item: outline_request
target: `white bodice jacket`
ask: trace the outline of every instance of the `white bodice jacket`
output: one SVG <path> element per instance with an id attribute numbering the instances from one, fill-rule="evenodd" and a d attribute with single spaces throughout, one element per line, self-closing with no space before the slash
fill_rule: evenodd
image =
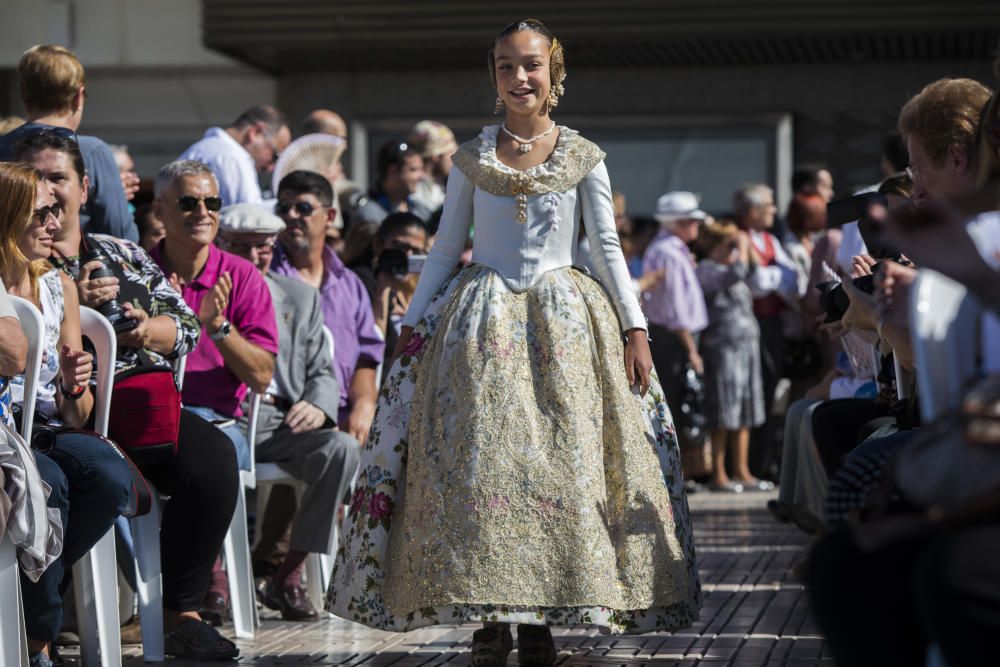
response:
<path id="1" fill-rule="evenodd" d="M 415 327 L 432 299 L 457 265 L 471 227 L 475 223 L 472 261 L 494 269 L 513 291 L 527 291 L 544 273 L 573 265 L 581 218 L 591 247 L 591 262 L 597 277 L 609 294 L 623 329 L 648 329 L 627 269 L 615 225 L 609 177 L 599 147 L 562 125 L 554 151 L 545 163 L 521 172 L 501 163 L 495 152 L 499 125 L 486 126 L 478 138 L 459 147 L 448 181 L 439 231 L 402 324 Z"/>

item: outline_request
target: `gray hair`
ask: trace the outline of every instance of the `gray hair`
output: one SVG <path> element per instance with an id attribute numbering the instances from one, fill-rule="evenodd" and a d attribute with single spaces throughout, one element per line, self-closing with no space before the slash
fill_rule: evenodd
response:
<path id="1" fill-rule="evenodd" d="M 202 162 L 195 160 L 176 160 L 161 167 L 155 178 L 154 187 L 154 196 L 159 198 L 163 192 L 175 182 L 183 177 L 208 176 L 218 185 L 218 181 L 208 166 Z"/>
<path id="2" fill-rule="evenodd" d="M 733 211 L 735 216 L 739 219 L 745 218 L 750 213 L 753 208 L 761 206 L 766 203 L 767 195 L 773 196 L 773 191 L 768 185 L 761 183 L 747 183 L 740 186 L 733 194 Z"/>

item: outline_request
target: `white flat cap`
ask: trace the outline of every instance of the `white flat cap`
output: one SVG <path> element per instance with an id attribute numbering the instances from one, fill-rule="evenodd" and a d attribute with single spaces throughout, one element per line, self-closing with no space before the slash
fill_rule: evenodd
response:
<path id="1" fill-rule="evenodd" d="M 654 216 L 661 223 L 675 220 L 690 219 L 704 220 L 708 216 L 705 212 L 699 209 L 699 197 L 693 193 L 685 191 L 674 191 L 663 195 L 659 198 Z"/>
<path id="2" fill-rule="evenodd" d="M 224 207 L 220 213 L 220 231 L 240 233 L 276 234 L 284 230 L 286 225 L 281 218 L 257 204 L 247 203 L 241 203 Z"/>

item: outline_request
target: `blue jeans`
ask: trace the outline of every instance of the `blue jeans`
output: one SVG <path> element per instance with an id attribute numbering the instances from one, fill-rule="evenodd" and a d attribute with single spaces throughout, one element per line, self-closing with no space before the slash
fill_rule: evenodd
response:
<path id="1" fill-rule="evenodd" d="M 33 452 L 42 479 L 51 487 L 48 506 L 59 510 L 62 518 L 64 541 L 62 555 L 49 566 L 37 582 L 32 582 L 22 573 L 21 580 L 24 613 L 28 637 L 41 641 L 54 641 L 61 629 L 63 618 L 62 594 L 65 572 L 104 536 L 122 512 L 127 511 L 132 487 L 132 478 L 127 464 L 114 449 L 93 435 L 82 433 L 62 433 L 57 436 L 54 448 L 47 453 Z"/>
<path id="2" fill-rule="evenodd" d="M 209 407 L 185 405 L 184 408 L 210 422 L 216 423 L 215 425 L 228 436 L 235 449 L 239 469 L 250 471 L 250 452 L 246 434 L 235 418 L 220 413 Z"/>

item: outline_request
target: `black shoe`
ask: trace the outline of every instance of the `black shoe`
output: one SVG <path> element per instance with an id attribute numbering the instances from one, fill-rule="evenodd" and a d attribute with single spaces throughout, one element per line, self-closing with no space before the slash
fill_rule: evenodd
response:
<path id="1" fill-rule="evenodd" d="M 274 579 L 268 579 L 264 592 L 263 601 L 268 608 L 280 610 L 283 620 L 306 622 L 312 622 L 318 620 L 319 614 L 309 599 L 304 588 L 299 585 L 286 586 L 279 589 Z"/>
<path id="2" fill-rule="evenodd" d="M 513 647 L 513 642 L 508 623 L 492 623 L 474 632 L 470 653 L 470 664 L 474 667 L 504 667 L 507 663 L 507 658 Z"/>
<path id="3" fill-rule="evenodd" d="M 519 624 L 517 628 L 518 642 L 518 661 L 520 666 L 547 667 L 554 664 L 558 655 L 551 633 L 550 628 L 546 625 L 539 625 Z"/>

